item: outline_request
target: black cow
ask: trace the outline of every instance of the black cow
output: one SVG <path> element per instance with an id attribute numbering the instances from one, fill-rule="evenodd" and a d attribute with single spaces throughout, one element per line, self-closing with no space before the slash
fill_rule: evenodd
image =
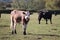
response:
<path id="1" fill-rule="evenodd" d="M 50 20 L 51 25 L 52 23 L 52 12 L 48 11 L 44 12 L 45 11 L 40 11 L 38 17 L 39 25 L 41 20 L 43 17 L 46 21 L 46 24 L 49 24 L 47 22 L 49 18 Z"/>

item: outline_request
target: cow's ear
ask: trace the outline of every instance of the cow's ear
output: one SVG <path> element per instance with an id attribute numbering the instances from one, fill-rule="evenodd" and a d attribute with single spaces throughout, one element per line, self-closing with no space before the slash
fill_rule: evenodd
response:
<path id="1" fill-rule="evenodd" d="M 25 14 L 25 12 L 22 13 Z"/>

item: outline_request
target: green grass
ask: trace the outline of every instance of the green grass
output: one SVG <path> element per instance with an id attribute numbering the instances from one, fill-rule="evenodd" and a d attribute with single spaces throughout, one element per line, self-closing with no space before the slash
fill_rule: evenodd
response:
<path id="1" fill-rule="evenodd" d="M 50 24 L 50 21 L 48 21 L 48 24 L 45 24 L 45 20 L 43 19 L 41 20 L 41 24 L 38 24 L 38 19 L 37 21 L 38 14 L 34 13 L 36 14 L 34 14 L 30 16 L 30 20 L 28 24 L 27 31 L 27 35 L 23 35 L 22 33 L 22 29 L 21 24 L 17 24 L 16 30 L 17 28 L 17 34 L 12 35 L 11 33 L 10 26 L 10 15 L 8 14 L 2 14 L 2 17 L 0 19 L 0 40 L 60 40 L 60 15 L 54 16 L 53 14 L 52 20 L 53 24 Z"/>

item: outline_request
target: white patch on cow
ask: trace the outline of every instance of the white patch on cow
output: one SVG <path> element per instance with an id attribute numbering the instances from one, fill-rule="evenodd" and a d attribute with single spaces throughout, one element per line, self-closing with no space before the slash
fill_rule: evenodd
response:
<path id="1" fill-rule="evenodd" d="M 25 19 L 28 20 L 26 19 L 30 17 L 30 15 L 29 11 L 24 12 L 26 13 Z"/>
<path id="2" fill-rule="evenodd" d="M 45 15 L 45 13 L 42 14 Z"/>
<path id="3" fill-rule="evenodd" d="M 25 16 L 25 19 L 29 18 L 27 17 L 29 16 Z"/>

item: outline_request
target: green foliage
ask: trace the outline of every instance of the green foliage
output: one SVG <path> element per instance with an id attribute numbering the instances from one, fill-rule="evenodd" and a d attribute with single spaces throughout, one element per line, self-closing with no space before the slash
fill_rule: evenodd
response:
<path id="1" fill-rule="evenodd" d="M 1 2 L 0 3 L 0 10 L 3 9 L 5 9 L 5 3 Z"/>
<path id="2" fill-rule="evenodd" d="M 21 9 L 34 10 L 38 10 L 46 8 L 46 9 L 53 10 L 60 9 L 60 0 L 12 0 L 12 3 L 11 4 L 13 9 Z M 7 3 L 1 3 L 0 1 L 0 6 L 1 4 L 0 9 L 5 9 L 6 7 L 5 8 L 6 4 Z"/>
<path id="3" fill-rule="evenodd" d="M 46 8 L 51 10 L 52 9 L 53 10 L 60 9 L 59 3 L 60 5 L 60 0 L 45 0 L 46 4 L 45 5 Z"/>
<path id="4" fill-rule="evenodd" d="M 13 0 L 13 8 L 19 9 L 23 9 L 34 10 L 39 10 L 45 8 L 51 10 L 53 10 L 60 9 L 60 0 Z"/>
<path id="5" fill-rule="evenodd" d="M 43 0 L 13 0 L 13 8 L 19 9 L 23 9 L 34 10 L 39 10 L 45 7 L 45 4 Z"/>
<path id="6" fill-rule="evenodd" d="M 56 7 L 60 8 L 60 0 L 56 0 L 55 3 Z"/>

